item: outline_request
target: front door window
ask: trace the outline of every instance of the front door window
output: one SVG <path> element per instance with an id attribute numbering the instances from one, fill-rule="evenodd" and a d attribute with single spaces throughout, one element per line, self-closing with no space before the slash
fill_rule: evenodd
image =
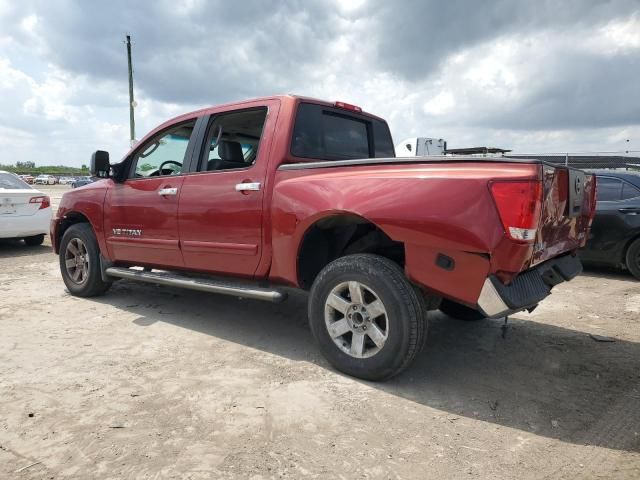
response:
<path id="1" fill-rule="evenodd" d="M 150 140 L 138 150 L 134 157 L 134 161 L 133 178 L 145 178 L 149 177 L 179 175 L 182 171 L 186 153 L 190 138 L 194 128 L 195 122 L 193 121 L 173 128 Z"/>

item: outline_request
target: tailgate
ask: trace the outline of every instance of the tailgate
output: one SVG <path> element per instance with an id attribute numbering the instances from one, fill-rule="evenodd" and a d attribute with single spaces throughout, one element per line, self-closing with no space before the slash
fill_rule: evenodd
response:
<path id="1" fill-rule="evenodd" d="M 539 227 L 536 234 L 533 255 L 529 266 L 532 266 L 559 255 L 576 249 L 585 245 L 590 225 L 595 208 L 595 177 L 581 170 L 562 166 L 543 164 L 542 169 L 543 199 Z"/>

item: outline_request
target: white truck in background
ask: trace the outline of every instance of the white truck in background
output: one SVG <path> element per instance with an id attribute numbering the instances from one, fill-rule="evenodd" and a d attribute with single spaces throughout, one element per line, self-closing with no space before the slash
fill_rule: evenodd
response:
<path id="1" fill-rule="evenodd" d="M 399 142 L 395 147 L 396 157 L 414 157 L 440 155 L 445 155 L 447 143 L 444 139 L 440 139 L 423 137 L 411 137 Z"/>

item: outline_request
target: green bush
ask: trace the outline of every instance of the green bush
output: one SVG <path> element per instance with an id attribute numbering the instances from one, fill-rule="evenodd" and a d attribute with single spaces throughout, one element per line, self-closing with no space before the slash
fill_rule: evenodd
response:
<path id="1" fill-rule="evenodd" d="M 18 174 L 29 174 L 35 176 L 42 174 L 47 174 L 59 176 L 74 176 L 81 175 L 85 176 L 89 174 L 89 170 L 85 164 L 81 168 L 65 166 L 42 166 L 38 167 L 32 166 L 32 162 L 26 162 L 22 163 L 18 162 L 18 166 L 10 165 L 4 165 L 0 164 L 0 169 Z"/>

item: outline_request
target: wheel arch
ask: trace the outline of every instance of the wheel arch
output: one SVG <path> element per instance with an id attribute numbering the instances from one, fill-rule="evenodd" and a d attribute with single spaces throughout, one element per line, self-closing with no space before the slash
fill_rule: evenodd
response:
<path id="1" fill-rule="evenodd" d="M 374 253 L 393 261 L 404 269 L 404 243 L 393 240 L 380 226 L 368 219 L 355 213 L 347 211 L 327 212 L 314 218 L 305 226 L 296 250 L 296 276 L 298 284 L 301 288 L 308 290 L 319 273 L 328 263 L 343 256 L 359 253 Z"/>
<path id="2" fill-rule="evenodd" d="M 66 213 L 65 213 L 63 217 L 58 221 L 58 225 L 55 234 L 56 238 L 54 243 L 55 247 L 55 253 L 59 254 L 60 245 L 62 238 L 64 234 L 72 225 L 81 223 L 85 223 L 89 224 L 95 233 L 95 229 L 88 217 L 82 213 L 75 211 L 71 211 Z"/>
<path id="3" fill-rule="evenodd" d="M 640 240 L 640 229 L 637 229 L 639 230 L 633 232 L 633 233 L 625 242 L 623 249 L 623 260 L 626 256 L 627 252 L 630 247 L 635 241 Z"/>

